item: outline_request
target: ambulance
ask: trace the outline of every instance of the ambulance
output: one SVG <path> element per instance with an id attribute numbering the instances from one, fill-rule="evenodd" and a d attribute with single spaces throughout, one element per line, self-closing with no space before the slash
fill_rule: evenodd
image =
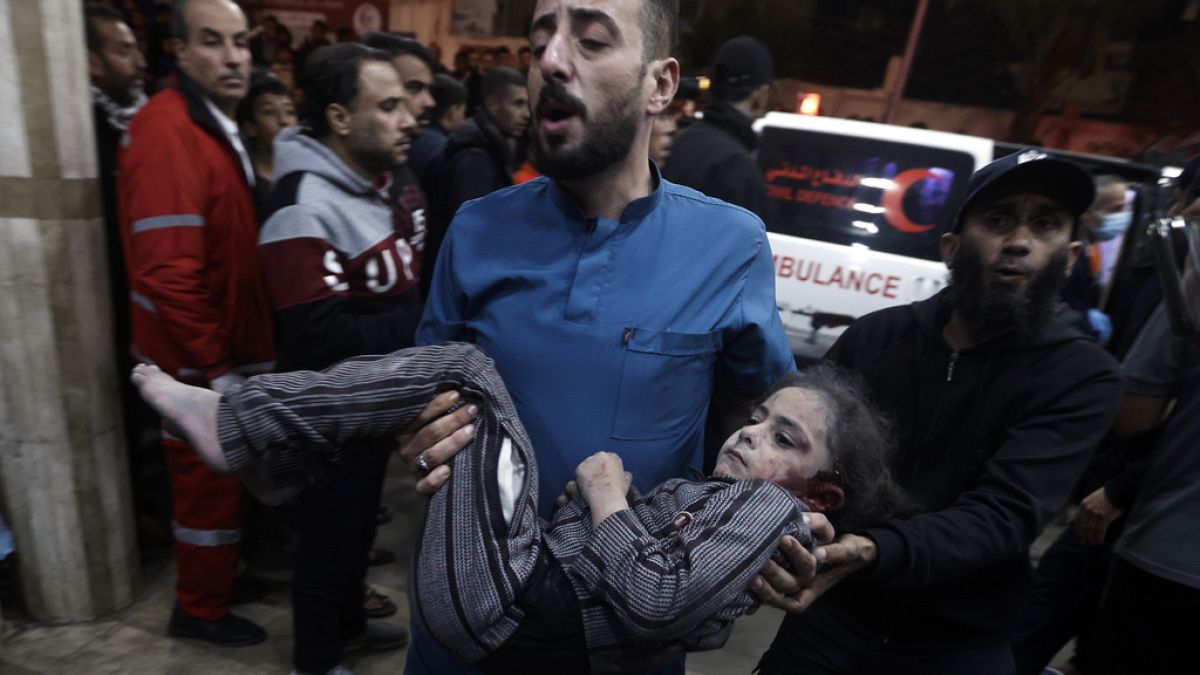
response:
<path id="1" fill-rule="evenodd" d="M 928 298 L 947 283 L 947 269 L 940 259 L 938 241 L 966 194 L 969 175 L 992 160 L 995 148 L 991 139 L 928 130 L 833 118 L 771 112 L 755 124 L 760 137 L 758 157 L 766 181 L 767 197 L 764 217 L 773 254 L 778 308 L 794 354 L 800 362 L 819 358 L 855 318 L 882 308 Z"/>
<path id="2" fill-rule="evenodd" d="M 767 199 L 763 215 L 774 257 L 777 303 L 793 351 L 799 363 L 819 359 L 851 322 L 866 313 L 927 298 L 945 286 L 948 272 L 940 257 L 938 243 L 965 197 L 970 174 L 993 159 L 1019 151 L 1023 147 L 986 138 L 836 118 L 773 112 L 755 122 L 760 141 L 758 158 L 766 181 Z M 1138 287 L 1154 272 L 1152 255 L 1146 244 L 1146 224 L 1160 216 L 1175 199 L 1172 181 L 1181 169 L 1143 164 L 1117 158 L 1052 150 L 1056 154 L 1073 160 L 1095 175 L 1109 174 L 1128 181 L 1133 226 L 1124 235 L 1111 286 L 1127 288 Z"/>

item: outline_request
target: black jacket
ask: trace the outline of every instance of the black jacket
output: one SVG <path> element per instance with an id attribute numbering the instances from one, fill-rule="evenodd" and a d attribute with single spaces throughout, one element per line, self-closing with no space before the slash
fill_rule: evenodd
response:
<path id="1" fill-rule="evenodd" d="M 1112 422 L 1122 392 L 1114 359 L 1075 328 L 1073 313 L 1063 305 L 1037 335 L 1023 340 L 1012 333 L 954 354 L 941 335 L 952 309 L 947 290 L 925 301 L 879 311 L 857 320 L 832 347 L 826 358 L 862 373 L 881 404 L 897 416 L 898 451 L 893 463 L 898 481 L 918 500 L 921 513 L 864 531 L 878 545 L 878 561 L 871 569 L 827 596 L 832 611 L 847 613 L 881 637 L 920 643 L 982 643 L 1002 641 L 1015 610 L 1022 606 L 1030 579 L 1029 546 L 1049 520 L 1062 508 L 1093 450 Z"/>
<path id="2" fill-rule="evenodd" d="M 130 341 L 129 310 L 129 289 L 120 234 L 120 221 L 118 216 L 117 169 L 117 154 L 119 142 L 125 132 L 109 123 L 104 110 L 99 104 L 93 104 L 94 126 L 105 230 L 105 242 L 109 265 L 110 290 L 115 319 L 116 347 L 122 366 L 127 361 Z"/>
<path id="3" fill-rule="evenodd" d="M 481 107 L 473 117 L 460 124 L 448 137 L 443 155 L 428 165 L 422 185 L 430 206 L 428 232 L 425 242 L 425 264 L 422 276 L 422 286 L 425 295 L 432 279 L 440 245 L 454 215 L 462 204 L 513 184 L 511 169 L 513 162 L 513 154 L 508 139 L 504 137 Z"/>
<path id="4" fill-rule="evenodd" d="M 480 197 L 513 184 L 510 168 L 512 164 L 512 154 L 509 143 L 482 109 L 470 119 L 464 122 L 449 135 L 444 152 L 447 181 L 444 188 L 447 201 L 447 209 L 451 217 L 464 202 Z"/>
<path id="5" fill-rule="evenodd" d="M 693 188 L 711 196 L 748 209 L 762 217 L 766 196 L 765 180 L 754 153 L 757 148 L 757 138 L 752 128 L 752 121 L 730 105 L 718 102 L 706 108 L 703 119 L 677 133 L 671 145 L 671 152 L 662 173 L 667 180 Z"/>

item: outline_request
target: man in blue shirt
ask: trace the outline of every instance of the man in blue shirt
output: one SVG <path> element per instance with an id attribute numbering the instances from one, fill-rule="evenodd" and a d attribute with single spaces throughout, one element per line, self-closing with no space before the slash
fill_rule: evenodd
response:
<path id="1" fill-rule="evenodd" d="M 585 207 L 562 183 L 545 178 L 463 205 L 447 235 L 417 339 L 419 345 L 455 340 L 475 342 L 495 359 L 532 438 L 541 468 L 539 507 L 542 517 L 550 517 L 554 500 L 582 460 L 600 448 L 620 454 L 639 489 L 646 489 L 701 465 L 702 432 L 717 365 L 727 368 L 741 398 L 751 398 L 793 367 L 775 305 L 771 256 L 762 224 L 748 212 L 660 179 L 654 166 L 646 162 L 656 187 L 649 195 L 631 201 L 618 218 L 589 217 Z"/>
<path id="2" fill-rule="evenodd" d="M 670 55 L 677 28 L 677 3 L 670 0 L 540 0 L 530 35 L 534 64 L 529 77 L 536 163 L 543 177 L 464 204 L 443 243 L 417 340 L 420 345 L 458 339 L 477 343 L 494 359 L 533 442 L 539 465 L 539 510 L 545 518 L 579 462 L 598 449 L 618 453 L 641 490 L 701 465 L 703 427 L 717 371 L 724 371 L 734 399 L 750 399 L 795 367 L 775 305 L 772 258 L 762 222 L 750 212 L 663 180 L 647 156 L 652 120 L 669 105 L 679 82 L 679 65 Z M 401 448 L 401 454 L 426 475 L 422 488 L 441 483 L 450 473 L 440 465 L 470 439 L 468 408 L 426 427 Z M 468 672 L 417 632 L 408 656 L 407 673 Z"/>

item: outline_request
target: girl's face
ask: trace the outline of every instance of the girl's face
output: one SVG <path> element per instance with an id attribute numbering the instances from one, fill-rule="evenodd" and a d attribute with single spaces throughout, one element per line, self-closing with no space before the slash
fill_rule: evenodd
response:
<path id="1" fill-rule="evenodd" d="M 827 442 L 828 428 L 826 407 L 820 395 L 804 388 L 790 387 L 773 394 L 754 410 L 748 422 L 725 442 L 718 456 L 714 475 L 738 479 L 756 478 L 773 482 L 805 499 L 815 496 L 811 481 L 820 471 L 831 471 L 832 464 Z M 809 503 L 816 510 L 828 510 L 830 505 Z"/>

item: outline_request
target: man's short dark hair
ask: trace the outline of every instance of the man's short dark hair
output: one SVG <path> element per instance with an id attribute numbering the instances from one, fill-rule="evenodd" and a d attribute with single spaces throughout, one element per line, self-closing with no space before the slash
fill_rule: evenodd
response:
<path id="1" fill-rule="evenodd" d="M 290 97 L 291 93 L 286 85 L 279 79 L 271 75 L 267 75 L 253 79 L 245 96 L 239 101 L 235 113 L 235 118 L 240 126 L 252 120 L 254 107 L 259 97 L 268 94 Z"/>
<path id="2" fill-rule="evenodd" d="M 527 86 L 526 76 L 519 71 L 512 68 L 502 66 L 494 68 L 484 76 L 481 87 L 481 98 L 486 99 L 492 97 L 502 92 L 505 88 L 513 86 L 523 88 Z"/>
<path id="3" fill-rule="evenodd" d="M 124 22 L 125 18 L 121 13 L 111 6 L 97 3 L 87 3 L 84 8 L 86 29 L 86 39 L 87 49 L 91 52 L 99 53 L 104 48 L 104 39 L 96 25 L 97 21 Z"/>
<path id="4" fill-rule="evenodd" d="M 353 111 L 359 90 L 360 71 L 364 62 L 377 61 L 392 65 L 392 56 L 387 52 L 356 43 L 340 43 L 319 48 L 311 55 L 306 63 L 302 77 L 303 100 L 302 105 L 302 123 L 314 138 L 323 138 L 331 132 L 325 114 L 327 107 L 334 104 L 340 104 Z"/>
<path id="5" fill-rule="evenodd" d="M 511 51 L 509 47 L 505 45 L 501 45 L 494 48 L 493 53 L 498 57 L 505 54 L 511 54 Z"/>
<path id="6" fill-rule="evenodd" d="M 430 86 L 430 92 L 435 101 L 435 105 L 431 112 L 431 121 L 440 123 L 450 107 L 465 103 L 467 99 L 467 92 L 464 86 L 456 79 L 446 74 L 436 74 Z"/>
<path id="7" fill-rule="evenodd" d="M 395 56 L 406 54 L 413 56 L 421 60 L 431 71 L 435 70 L 434 65 L 435 61 L 432 55 L 426 47 L 414 39 L 391 33 L 381 32 L 373 32 L 368 34 L 363 42 L 366 46 L 387 52 Z"/>
<path id="8" fill-rule="evenodd" d="M 644 38 L 643 60 L 647 61 L 669 57 L 674 52 L 678 36 L 679 4 L 678 0 L 642 0 L 642 19 Z"/>

